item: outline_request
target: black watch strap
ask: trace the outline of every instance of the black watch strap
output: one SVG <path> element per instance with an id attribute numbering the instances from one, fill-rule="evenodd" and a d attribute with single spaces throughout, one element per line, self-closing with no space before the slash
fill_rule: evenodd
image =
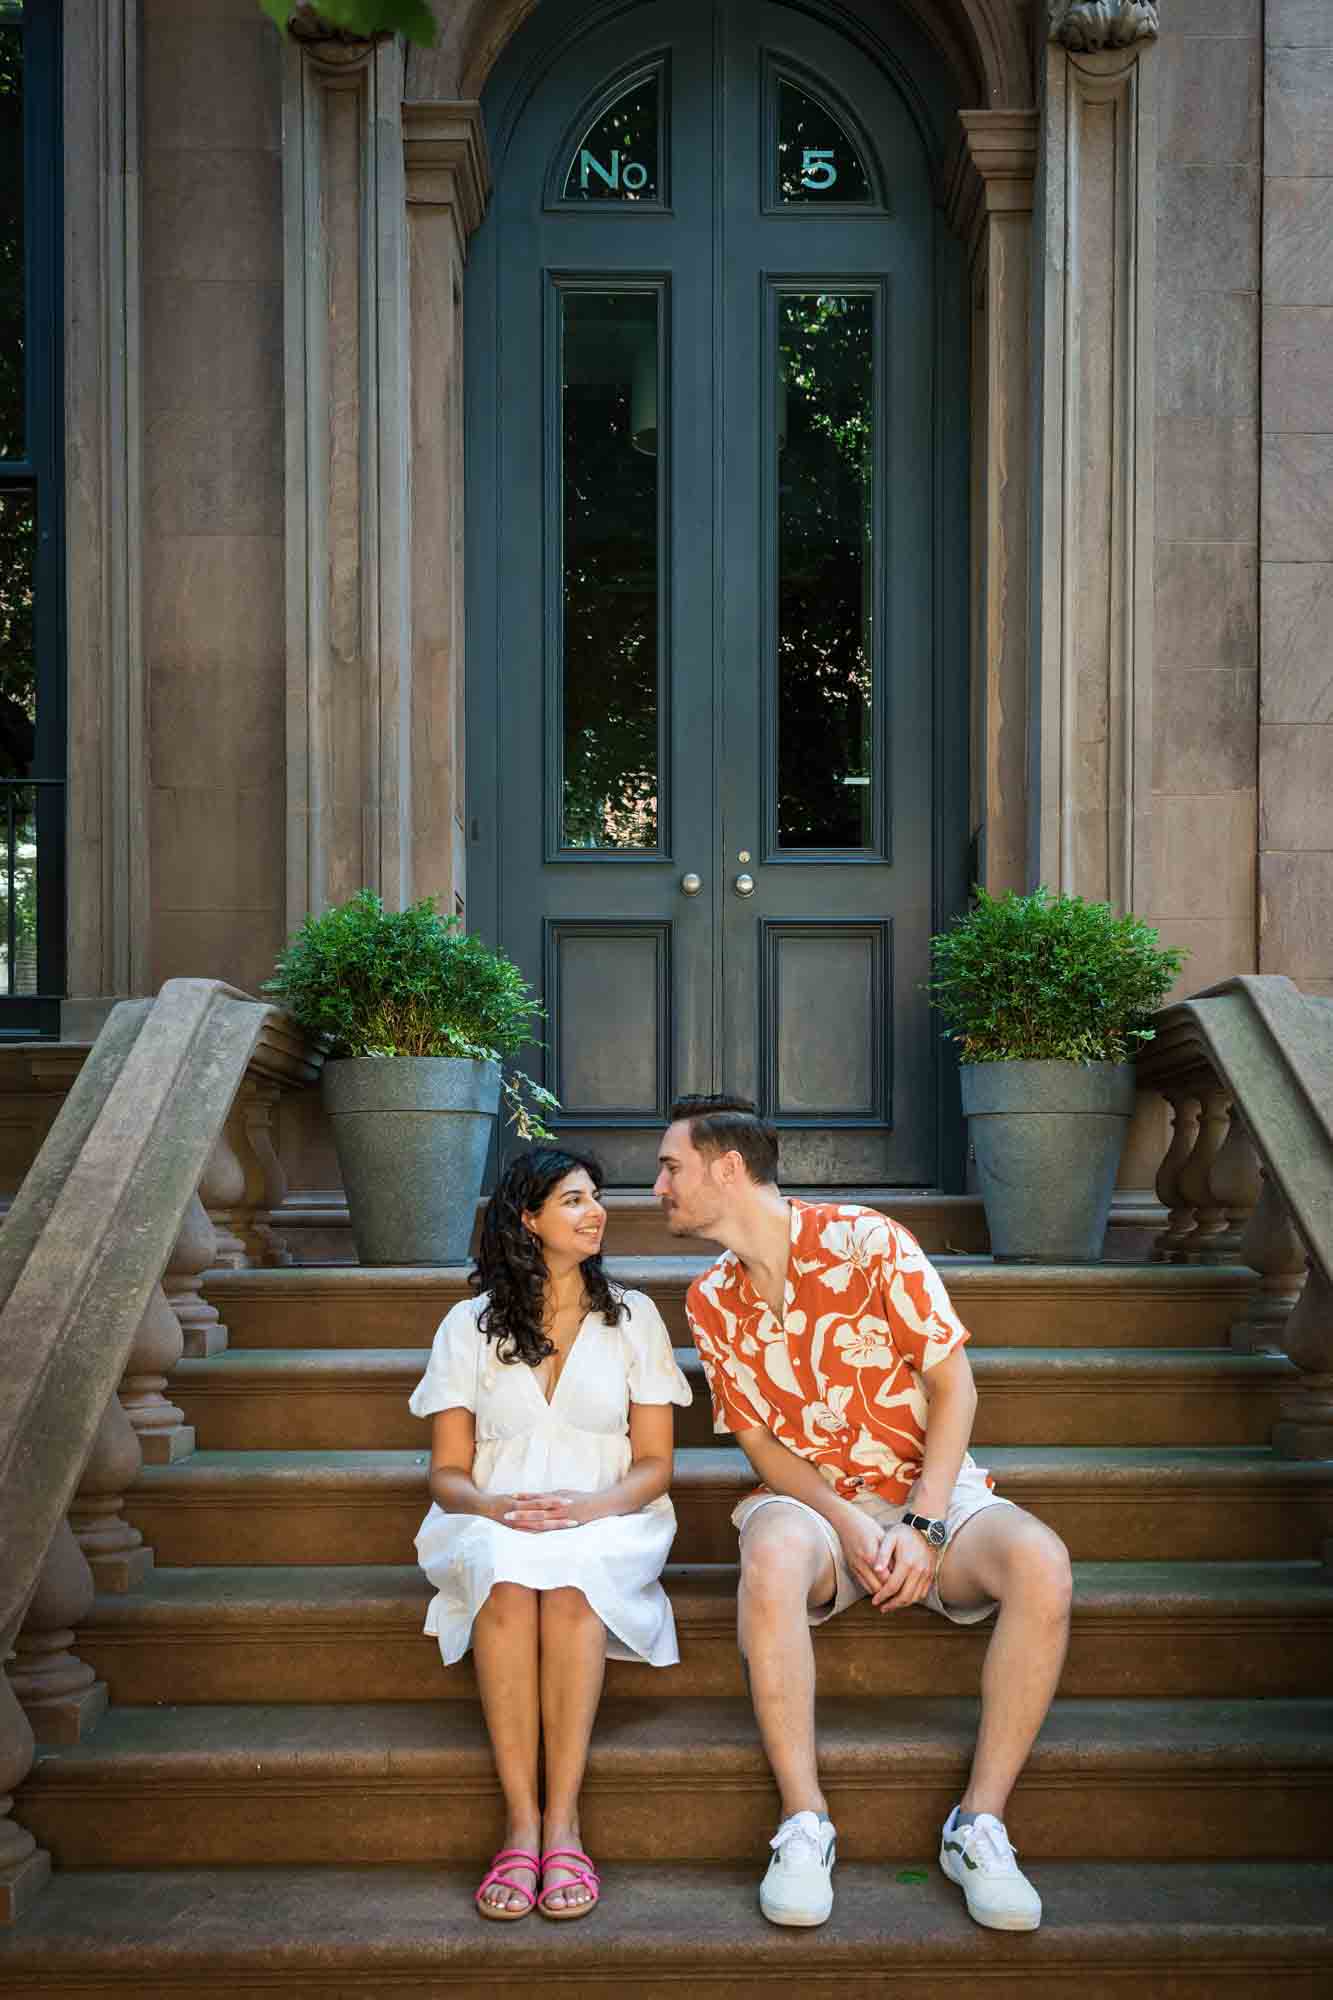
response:
<path id="1" fill-rule="evenodd" d="M 902 1517 L 903 1523 L 921 1532 L 933 1548 L 941 1549 L 946 1545 L 948 1538 L 947 1520 L 940 1518 L 932 1518 L 905 1511 Z"/>

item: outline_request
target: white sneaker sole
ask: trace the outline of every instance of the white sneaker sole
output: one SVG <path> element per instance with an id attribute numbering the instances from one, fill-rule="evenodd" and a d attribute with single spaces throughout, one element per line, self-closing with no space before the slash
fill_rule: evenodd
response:
<path id="1" fill-rule="evenodd" d="M 817 1927 L 827 1921 L 832 1914 L 833 1900 L 831 1895 L 827 1907 L 818 1911 L 798 1911 L 770 1907 L 761 1893 L 759 1899 L 761 1912 L 768 1921 L 776 1925 L 790 1927 Z"/>
<path id="2" fill-rule="evenodd" d="M 967 1892 L 967 1884 L 949 1866 L 942 1855 L 939 1863 L 943 1874 L 962 1891 L 969 1916 L 980 1926 L 1008 1932 L 1031 1932 L 1039 1928 L 1042 1920 L 1042 1912 L 1039 1908 L 1036 1913 L 1022 1912 L 985 1911 L 975 1907 Z"/>

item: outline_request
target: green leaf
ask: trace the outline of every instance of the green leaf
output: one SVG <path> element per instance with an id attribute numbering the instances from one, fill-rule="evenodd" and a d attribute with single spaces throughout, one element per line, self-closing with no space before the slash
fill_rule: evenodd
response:
<path id="1" fill-rule="evenodd" d="M 397 32 L 424 46 L 433 46 L 437 32 L 437 24 L 428 0 L 317 0 L 315 12 L 331 26 L 359 35 L 371 36 L 382 32 Z M 291 0 L 259 0 L 263 11 L 283 30 L 295 10 Z"/>

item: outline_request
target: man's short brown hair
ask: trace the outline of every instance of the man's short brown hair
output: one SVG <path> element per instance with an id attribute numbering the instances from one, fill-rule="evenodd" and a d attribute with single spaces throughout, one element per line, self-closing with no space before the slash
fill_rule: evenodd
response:
<path id="1" fill-rule="evenodd" d="M 677 1098 L 671 1107 L 671 1122 L 688 1122 L 691 1140 L 698 1151 L 713 1159 L 733 1149 L 740 1155 L 750 1178 L 759 1185 L 776 1181 L 778 1170 L 778 1133 L 772 1124 L 760 1116 L 754 1103 L 742 1097 L 720 1094 L 716 1095 L 688 1095 Z"/>

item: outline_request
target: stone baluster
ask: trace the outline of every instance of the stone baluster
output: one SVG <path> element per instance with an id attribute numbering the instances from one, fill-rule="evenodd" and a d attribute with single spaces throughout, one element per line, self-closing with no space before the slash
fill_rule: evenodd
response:
<path id="1" fill-rule="evenodd" d="M 1312 1260 L 1304 1289 L 1286 1322 L 1282 1349 L 1301 1371 L 1299 1380 L 1280 1398 L 1278 1421 L 1273 1432 L 1273 1447 L 1282 1458 L 1319 1459 L 1333 1457 L 1333 1286 L 1319 1264 Z"/>
<path id="2" fill-rule="evenodd" d="M 6 1673 L 0 1671 L 0 1922 L 11 1923 L 21 1916 L 44 1885 L 50 1873 L 50 1855 L 37 1847 L 36 1838 L 12 1819 L 13 1794 L 31 1768 L 35 1748 L 33 1731 Z"/>
<path id="3" fill-rule="evenodd" d="M 39 1741 L 65 1745 L 76 1742 L 93 1727 L 107 1706 L 108 1691 L 92 1669 L 72 1652 L 76 1629 L 91 1608 L 95 1590 L 93 1575 L 67 1521 L 60 1522 L 16 1642 L 14 1659 L 8 1669 L 10 1683 Z"/>
<path id="4" fill-rule="evenodd" d="M 211 1262 L 214 1268 L 237 1269 L 247 1267 L 251 1261 L 244 1239 L 237 1226 L 244 1228 L 249 1219 L 247 1199 L 247 1178 L 244 1166 L 234 1147 L 227 1125 L 219 1135 L 199 1185 L 198 1193 L 216 1235 Z"/>
<path id="5" fill-rule="evenodd" d="M 1258 1203 L 1261 1187 L 1259 1162 L 1257 1152 L 1237 1106 L 1232 1104 L 1227 1138 L 1214 1161 L 1208 1177 L 1210 1201 L 1223 1211 L 1224 1227 L 1211 1235 L 1204 1247 L 1206 1262 L 1231 1264 L 1238 1260 L 1245 1231 Z"/>
<path id="6" fill-rule="evenodd" d="M 138 1438 L 145 1464 L 169 1464 L 191 1454 L 196 1446 L 194 1428 L 186 1424 L 183 1410 L 168 1401 L 164 1394 L 170 1373 L 182 1356 L 184 1342 L 181 1324 L 159 1285 L 154 1288 L 127 1361 L 126 1370 L 118 1390 L 120 1401 Z"/>
<path id="7" fill-rule="evenodd" d="M 1194 1210 L 1195 1226 L 1179 1243 L 1174 1261 L 1193 1263 L 1209 1261 L 1213 1240 L 1222 1235 L 1227 1226 L 1227 1212 L 1212 1193 L 1211 1173 L 1228 1137 L 1230 1093 L 1211 1079 L 1199 1089 L 1201 1115 L 1194 1147 L 1179 1177 L 1179 1195 Z"/>
<path id="8" fill-rule="evenodd" d="M 197 1194 L 188 1205 L 161 1287 L 181 1327 L 184 1356 L 204 1357 L 223 1351 L 227 1345 L 227 1330 L 214 1307 L 201 1296 L 198 1283 L 203 1272 L 216 1266 L 216 1230 Z"/>
<path id="9" fill-rule="evenodd" d="M 253 1186 L 248 1231 L 242 1231 L 251 1262 L 270 1267 L 291 1265 L 294 1260 L 287 1245 L 271 1222 L 272 1213 L 285 1201 L 289 1183 L 273 1140 L 273 1115 L 280 1096 L 277 1089 L 247 1081 L 239 1095 L 236 1114 L 244 1144 L 237 1146 L 247 1169 L 247 1179 Z"/>
<path id="10" fill-rule="evenodd" d="M 122 1594 L 140 1587 L 153 1566 L 153 1550 L 143 1545 L 142 1534 L 123 1518 L 124 1496 L 142 1469 L 142 1453 L 137 1435 L 117 1396 L 113 1394 L 106 1408 L 68 1517 L 75 1537 L 89 1563 L 98 1588 Z"/>
<path id="11" fill-rule="evenodd" d="M 1193 1087 L 1165 1086 L 1163 1093 L 1171 1108 L 1173 1127 L 1171 1142 L 1157 1173 L 1155 1189 L 1159 1200 L 1168 1211 L 1167 1225 L 1153 1242 L 1152 1261 L 1172 1262 L 1181 1243 L 1194 1227 L 1194 1208 L 1185 1202 L 1180 1191 L 1180 1177 L 1195 1145 L 1199 1122 L 1199 1102 Z"/>
<path id="12" fill-rule="evenodd" d="M 1284 1199 L 1265 1168 L 1260 1167 L 1261 1194 L 1238 1248 L 1238 1259 L 1258 1272 L 1260 1278 L 1246 1305 L 1245 1313 L 1230 1329 L 1231 1346 L 1242 1352 L 1282 1352 L 1285 1325 L 1305 1286 L 1307 1255 L 1294 1227 Z"/>

